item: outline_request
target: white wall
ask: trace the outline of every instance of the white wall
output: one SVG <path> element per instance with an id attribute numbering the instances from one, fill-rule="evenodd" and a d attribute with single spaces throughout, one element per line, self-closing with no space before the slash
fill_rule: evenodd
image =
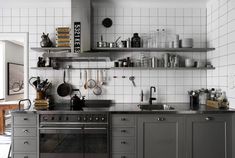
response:
<path id="1" fill-rule="evenodd" d="M 207 23 L 208 45 L 210 47 L 215 47 L 217 50 L 207 53 L 208 59 L 216 68 L 216 70 L 208 71 L 207 78 L 207 84 L 209 88 L 215 87 L 216 88 L 220 88 L 224 91 L 226 91 L 231 105 L 233 107 L 235 107 L 235 37 L 235 0 L 211 0 L 207 5 Z"/>
<path id="2" fill-rule="evenodd" d="M 0 63 L 2 63 L 0 66 L 0 76 L 4 76 L 4 56 L 3 51 L 4 53 L 3 49 L 4 51 L 4 45 L 0 40 Z M 3 99 L 4 97 L 4 78 L 2 77 L 0 77 L 0 99 Z"/>
<path id="3" fill-rule="evenodd" d="M 204 47 L 206 40 L 206 8 L 199 6 L 191 6 L 187 8 L 171 7 L 171 9 L 164 7 L 161 8 L 153 2 L 151 7 L 138 7 L 132 8 L 131 6 L 123 7 L 121 5 L 118 7 L 111 6 L 104 7 L 96 6 L 94 9 L 93 21 L 95 42 L 99 39 L 100 32 L 105 35 L 105 40 L 109 39 L 114 39 L 120 35 L 124 38 L 131 37 L 133 32 L 148 33 L 152 27 L 165 27 L 173 33 L 179 33 L 181 37 L 191 37 L 195 38 L 195 47 Z M 83 94 L 87 95 L 87 99 L 111 99 L 117 102 L 138 102 L 140 90 L 143 89 L 145 93 L 149 95 L 149 86 L 159 86 L 159 91 L 158 96 L 160 102 L 188 102 L 187 90 L 196 89 L 206 87 L 206 71 L 179 71 L 171 70 L 167 71 L 159 70 L 128 70 L 130 71 L 117 70 L 107 71 L 108 77 L 108 82 L 103 88 L 103 95 L 99 96 L 94 96 L 91 90 L 87 91 L 82 90 Z M 0 32 L 29 32 L 29 47 L 33 47 L 40 46 L 41 36 L 42 32 L 48 32 L 53 40 L 56 26 L 70 26 L 71 16 L 71 12 L 70 1 L 61 1 L 55 4 L 53 0 L 47 1 L 49 3 L 41 3 L 45 1 L 32 2 L 28 0 L 26 5 L 16 4 L 5 4 L 0 11 Z M 62 71 L 39 71 L 29 69 L 29 77 L 39 75 L 43 78 L 47 78 L 53 81 L 53 85 L 52 94 L 56 94 L 56 88 L 62 81 Z M 114 21 L 114 27 L 110 30 L 101 29 L 101 20 L 107 16 L 111 16 Z M 74 70 L 70 72 L 70 78 L 68 81 L 78 88 L 80 88 L 79 78 L 80 70 Z M 37 63 L 37 57 L 43 54 L 29 50 L 29 67 L 35 67 Z M 189 57 L 202 60 L 206 60 L 206 53 L 178 53 L 185 57 Z M 108 66 L 113 63 L 96 63 L 82 63 L 77 65 L 90 67 L 95 66 Z M 133 87 L 128 79 L 129 75 L 135 75 L 137 87 Z M 155 56 L 160 57 L 164 52 L 154 53 L 145 52 L 149 56 Z M 137 59 L 140 53 L 128 53 L 124 56 L 130 56 Z M 29 88 L 30 99 L 35 99 L 35 93 L 33 89 Z M 60 101 L 64 99 L 58 97 L 57 100 Z M 119 77 L 116 79 L 112 78 L 115 75 Z M 124 76 L 128 77 L 124 79 L 120 77 Z"/>
<path id="4" fill-rule="evenodd" d="M 20 45 L 18 45 L 8 41 L 5 41 L 3 42 L 5 46 L 4 45 L 5 51 L 4 49 L 5 55 L 5 68 L 4 66 L 5 72 L 5 101 L 12 101 L 16 100 L 23 99 L 24 95 L 25 94 L 12 95 L 8 95 L 7 81 L 8 79 L 7 63 L 9 62 L 13 63 L 22 64 L 23 66 L 24 62 L 24 47 Z"/>

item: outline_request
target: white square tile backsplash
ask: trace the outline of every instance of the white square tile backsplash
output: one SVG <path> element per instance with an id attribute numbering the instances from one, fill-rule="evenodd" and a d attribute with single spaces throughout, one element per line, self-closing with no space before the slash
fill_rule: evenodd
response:
<path id="1" fill-rule="evenodd" d="M 141 34 L 147 34 L 158 28 L 166 28 L 168 35 L 168 39 L 171 39 L 174 34 L 180 34 L 180 38 L 190 37 L 194 39 L 194 47 L 202 47 L 206 46 L 206 17 L 207 13 L 205 8 L 156 8 L 127 8 L 118 8 L 112 7 L 106 8 L 94 8 L 93 23 L 93 38 L 94 36 L 93 46 L 95 46 L 97 41 L 100 40 L 101 33 L 104 37 L 104 40 L 113 41 L 120 36 L 124 39 L 132 36 L 135 31 Z M 117 102 L 139 102 L 139 95 L 142 88 L 146 94 L 145 101 L 149 96 L 149 90 L 150 86 L 157 86 L 158 90 L 157 95 L 158 101 L 165 102 L 189 102 L 187 91 L 196 88 L 202 88 L 207 86 L 206 79 L 207 74 L 205 70 L 199 71 L 180 71 L 176 70 L 172 71 L 158 70 L 141 70 L 131 69 L 129 70 L 107 70 L 107 83 L 103 88 L 104 92 L 102 96 L 94 96 L 91 90 L 85 91 L 79 82 L 80 78 L 80 70 L 75 70 L 71 72 L 72 79 L 70 79 L 71 83 L 77 88 L 81 88 L 83 95 L 86 95 L 87 99 L 111 99 Z M 57 6 L 48 8 L 44 7 L 36 8 L 0 8 L 0 32 L 29 32 L 29 47 L 34 47 L 39 46 L 40 38 L 42 32 L 49 32 L 51 39 L 55 39 L 55 28 L 58 26 L 70 26 L 71 16 L 71 8 L 62 8 Z M 52 90 L 52 94 L 56 94 L 56 88 L 62 81 L 62 71 L 58 70 L 52 71 L 38 71 L 29 69 L 29 76 L 34 76 L 39 75 L 44 78 L 48 78 L 53 80 L 54 86 Z M 199 60 L 206 60 L 206 53 L 179 52 L 178 54 L 185 57 L 190 57 Z M 41 54 L 29 50 L 29 67 L 35 67 L 37 62 L 37 57 Z M 79 66 L 88 67 L 99 67 L 103 66 L 108 67 L 114 63 L 98 63 L 78 63 Z M 106 29 L 101 25 L 102 21 L 105 17 L 109 17 L 113 20 L 114 24 L 111 28 Z M 134 52 L 119 55 L 119 58 L 130 56 L 134 58 L 138 59 L 142 52 Z M 164 52 L 144 52 L 149 56 L 161 57 Z M 136 87 L 133 87 L 129 79 L 131 75 L 135 76 Z M 230 21 L 228 31 L 234 31 L 234 22 Z M 34 98 L 35 93 L 33 89 L 29 87 L 30 91 L 30 98 Z M 224 41 L 218 41 L 217 48 L 220 42 L 223 46 L 228 41 Z M 228 48 L 232 50 L 235 46 L 231 44 Z M 62 98 L 58 97 L 58 101 L 63 100 Z M 209 74 L 214 75 L 214 71 Z M 112 77 L 117 75 L 117 79 Z M 220 86 L 225 86 L 222 82 Z M 213 29 L 210 24 L 210 29 Z M 127 78 L 122 78 L 123 75 Z M 209 75 L 209 80 L 212 80 Z M 125 107 L 118 107 L 122 109 Z M 216 64 L 219 65 L 220 61 Z M 223 81 L 227 79 L 223 78 Z"/>
<path id="2" fill-rule="evenodd" d="M 235 53 L 234 49 L 235 47 L 235 41 L 234 39 L 235 31 L 234 27 L 235 15 L 234 13 L 235 9 L 233 4 L 235 0 L 228 0 L 224 1 L 218 0 L 211 0 L 207 5 L 207 24 L 208 46 L 217 48 L 215 49 L 217 50 L 207 53 L 208 60 L 218 69 L 212 71 L 208 71 L 207 76 L 207 85 L 210 89 L 210 87 L 221 88 L 222 90 L 227 92 L 228 98 L 232 107 L 235 107 L 235 97 L 234 93 L 231 93 L 234 89 L 235 78 L 233 77 L 235 73 L 234 65 Z"/>

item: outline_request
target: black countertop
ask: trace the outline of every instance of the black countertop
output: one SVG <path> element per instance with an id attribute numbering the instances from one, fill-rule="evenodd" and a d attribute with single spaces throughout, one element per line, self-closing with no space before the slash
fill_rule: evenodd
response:
<path id="1" fill-rule="evenodd" d="M 70 111 L 70 110 L 69 106 L 65 105 L 66 104 L 58 106 L 53 110 L 32 111 L 24 111 L 24 113 L 37 112 L 35 113 L 44 114 L 75 114 L 89 112 L 108 112 L 112 114 L 211 114 L 230 113 L 234 113 L 235 109 L 230 109 L 232 108 L 226 109 L 221 109 L 211 108 L 204 105 L 201 105 L 199 109 L 197 110 L 191 110 L 188 103 L 170 103 L 166 104 L 169 105 L 175 109 L 171 110 L 142 110 L 137 107 L 138 103 L 116 103 L 110 105 L 112 106 L 103 108 L 99 107 L 93 108 L 86 108 L 85 107 L 83 111 Z M 23 113 L 23 111 L 13 111 L 15 112 L 19 112 Z"/>

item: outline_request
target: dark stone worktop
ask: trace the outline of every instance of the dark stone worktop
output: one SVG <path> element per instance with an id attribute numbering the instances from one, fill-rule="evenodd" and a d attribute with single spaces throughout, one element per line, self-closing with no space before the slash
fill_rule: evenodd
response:
<path id="1" fill-rule="evenodd" d="M 71 111 L 69 110 L 69 106 L 64 105 L 64 106 L 54 110 L 32 111 L 40 114 L 73 114 L 89 112 L 108 112 L 112 114 L 211 114 L 230 113 L 234 113 L 235 109 L 230 109 L 232 108 L 226 109 L 219 109 L 206 107 L 205 105 L 201 105 L 199 109 L 197 110 L 190 110 L 189 104 L 187 103 L 170 103 L 166 104 L 169 105 L 175 109 L 171 110 L 142 110 L 137 107 L 138 103 L 114 103 L 116 104 L 111 104 L 111 106 L 110 107 L 100 108 L 84 108 L 84 111 Z M 13 111 L 18 113 L 19 112 L 23 113 L 24 112 L 20 111 Z M 26 113 L 27 113 L 27 111 L 23 111 Z M 28 112 L 32 112 L 30 111 L 28 111 Z"/>

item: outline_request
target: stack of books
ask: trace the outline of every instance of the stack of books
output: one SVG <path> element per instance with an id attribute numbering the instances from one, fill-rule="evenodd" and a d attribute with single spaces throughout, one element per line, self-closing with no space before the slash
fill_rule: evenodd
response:
<path id="1" fill-rule="evenodd" d="M 34 102 L 34 109 L 37 110 L 47 110 L 49 107 L 49 101 L 44 99 L 40 99 L 39 101 L 39 99 L 35 99 Z"/>
<path id="2" fill-rule="evenodd" d="M 70 47 L 71 45 L 70 30 L 71 30 L 70 27 L 60 27 L 56 28 L 56 47 Z"/>

